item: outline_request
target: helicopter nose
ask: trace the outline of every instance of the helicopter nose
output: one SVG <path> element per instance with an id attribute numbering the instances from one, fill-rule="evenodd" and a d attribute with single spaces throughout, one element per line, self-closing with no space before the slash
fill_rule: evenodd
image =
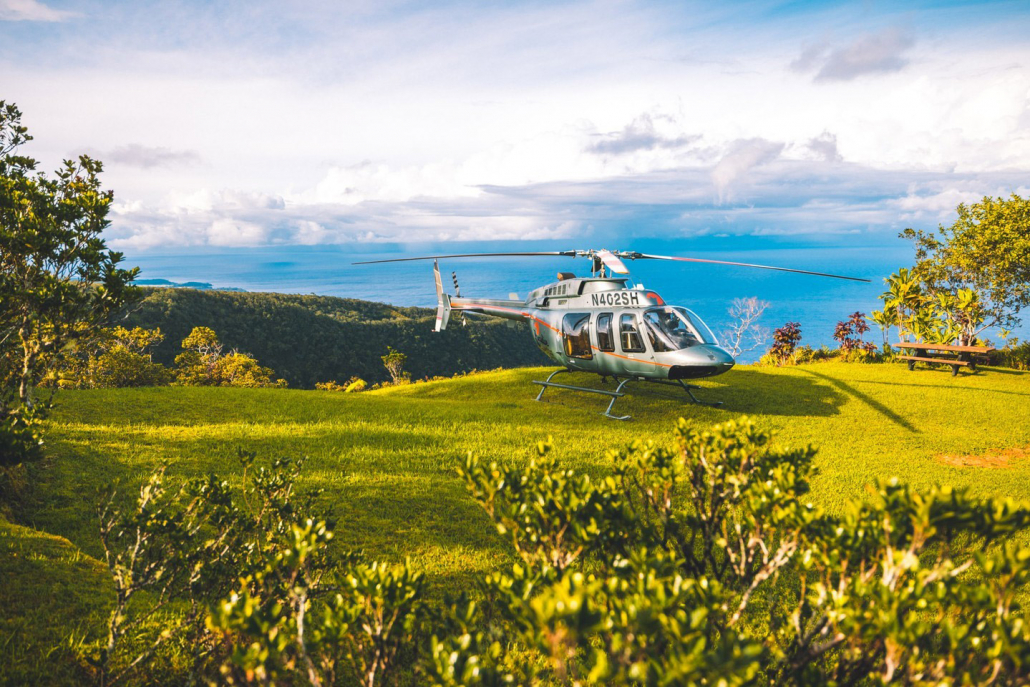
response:
<path id="1" fill-rule="evenodd" d="M 730 370 L 736 364 L 734 359 L 726 350 L 714 345 L 697 345 L 679 352 L 679 362 L 669 369 L 669 379 L 683 379 L 707 377 L 721 374 Z"/>
<path id="2" fill-rule="evenodd" d="M 712 345 L 706 346 L 707 354 L 710 358 L 714 358 L 714 364 L 725 366 L 727 369 L 731 367 L 735 364 L 735 360 L 731 354 L 720 347 Z"/>
<path id="3" fill-rule="evenodd" d="M 726 351 L 720 347 L 715 345 L 704 345 L 695 347 L 695 355 L 704 360 L 710 365 L 714 365 L 724 371 L 732 367 L 735 363 L 734 358 Z"/>

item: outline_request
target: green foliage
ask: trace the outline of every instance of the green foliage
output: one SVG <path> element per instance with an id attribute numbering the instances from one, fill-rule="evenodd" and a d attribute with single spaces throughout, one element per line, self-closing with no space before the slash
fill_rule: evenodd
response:
<path id="1" fill-rule="evenodd" d="M 744 684 L 761 675 L 761 682 L 852 684 L 867 679 L 913 683 L 947 680 L 967 684 L 1020 675 L 1030 660 L 1030 630 L 1023 621 L 1019 599 L 1030 580 L 1030 551 L 1011 540 L 1030 523 L 1030 512 L 1008 500 L 976 500 L 948 487 L 920 493 L 895 482 L 879 484 L 871 501 L 852 501 L 842 516 L 831 516 L 800 499 L 808 490 L 813 449 L 775 449 L 770 436 L 745 419 L 698 432 L 679 422 L 676 452 L 640 441 L 615 456 L 615 475 L 596 485 L 559 468 L 553 461 L 533 462 L 524 471 L 482 466 L 471 457 L 462 469 L 473 495 L 502 532 L 510 535 L 526 566 L 488 576 L 486 585 L 504 619 L 543 660 L 526 662 L 517 680 L 549 679 L 564 684 Z M 473 647 L 460 659 L 467 663 L 488 660 Z"/>
<path id="2" fill-rule="evenodd" d="M 423 615 L 424 580 L 409 567 L 360 562 L 347 553 L 330 563 L 329 548 L 335 523 L 324 514 L 312 513 L 314 494 L 298 499 L 294 487 L 302 466 L 284 459 L 254 470 L 254 454 L 238 453 L 245 471 L 254 477 L 237 491 L 214 475 L 188 481 L 176 490 L 165 489 L 163 470 L 149 477 L 132 509 L 116 510 L 112 493 L 100 510 L 101 537 L 116 596 L 105 639 L 87 659 L 100 685 L 121 683 L 157 656 L 172 641 L 194 647 L 189 680 L 230 684 L 292 684 L 301 679 L 314 686 L 357 682 L 372 687 L 394 670 L 398 652 L 410 643 Z M 161 618 L 171 603 L 185 609 L 181 617 Z"/>
<path id="3" fill-rule="evenodd" d="M 43 457 L 42 419 L 45 415 L 45 407 L 38 404 L 34 406 L 21 406 L 0 414 L 0 469 L 13 467 L 21 464 L 38 460 Z"/>
<path id="4" fill-rule="evenodd" d="M 154 360 L 170 367 L 181 351 L 179 344 L 197 325 L 215 329 L 227 350 L 234 348 L 247 351 L 294 387 L 314 388 L 315 383 L 359 377 L 370 385 L 391 379 L 380 358 L 390 345 L 408 355 L 404 368 L 415 379 L 449 376 L 468 371 L 544 364 L 546 360 L 526 331 L 514 336 L 505 322 L 488 320 L 471 322 L 469 327 L 453 327 L 441 332 L 433 332 L 434 311 L 422 308 L 401 308 L 366 301 L 316 296 L 145 288 L 143 301 L 125 315 L 129 325 L 161 329 L 167 338 L 154 349 Z"/>
<path id="5" fill-rule="evenodd" d="M 604 502 L 610 497 L 595 488 L 588 476 L 576 474 L 574 470 L 560 470 L 551 454 L 550 443 L 539 443 L 536 455 L 525 469 L 503 467 L 493 462 L 484 467 L 475 456 L 469 455 L 461 472 L 472 494 L 495 522 L 498 532 L 508 537 L 526 564 L 534 567 L 549 566 L 560 572 L 590 552 L 602 549 L 619 534 L 610 530 L 608 520 L 617 509 Z"/>
<path id="6" fill-rule="evenodd" d="M 274 386 L 282 387 L 287 386 L 285 380 L 272 381 L 274 373 L 271 368 L 263 367 L 252 357 L 234 350 L 227 354 L 222 353 L 223 347 L 214 331 L 207 327 L 196 327 L 182 342 L 182 348 L 186 351 L 175 358 L 176 367 L 175 376 L 178 384 L 186 386 L 231 386 L 252 388 Z"/>
<path id="7" fill-rule="evenodd" d="M 966 320 L 957 322 L 963 330 L 962 340 L 967 342 L 983 327 L 998 326 L 1010 328 L 1017 322 L 1019 311 L 1030 304 L 1030 200 L 1014 194 L 1008 199 L 987 197 L 971 205 L 960 204 L 957 208 L 958 219 L 949 227 L 939 226 L 937 232 L 907 229 L 900 235 L 914 242 L 916 249 L 916 267 L 931 295 L 958 299 L 957 310 L 963 311 L 961 301 L 975 298 L 975 308 L 967 307 L 968 317 L 982 319 L 982 326 Z"/>
<path id="8" fill-rule="evenodd" d="M 782 327 L 775 329 L 773 333 L 773 344 L 763 359 L 766 364 L 782 365 L 795 363 L 795 351 L 801 340 L 801 331 L 800 324 L 796 322 L 788 322 Z"/>
<path id="9" fill-rule="evenodd" d="M 503 684 L 530 663 L 542 677 L 554 670 L 494 603 L 497 595 L 481 593 L 477 581 L 501 571 L 513 578 L 512 561 L 530 569 L 453 475 L 454 456 L 472 451 L 511 469 L 524 468 L 536 452 L 526 439 L 554 434 L 558 469 L 588 476 L 599 490 L 614 475 L 615 461 L 603 454 L 606 446 L 627 446 L 636 437 L 650 437 L 672 454 L 679 448 L 668 430 L 684 406 L 673 398 L 645 395 L 632 398 L 635 423 L 612 423 L 596 416 L 602 407 L 595 398 L 559 392 L 551 404 L 536 403 L 527 387 L 543 370 L 510 370 L 439 382 L 395 387 L 358 396 L 263 389 L 201 388 L 115 389 L 64 392 L 50 431 L 53 466 L 29 466 L 36 496 L 19 515 L 37 528 L 69 537 L 64 558 L 78 561 L 74 578 L 56 561 L 28 544 L 14 555 L 0 555 L 0 632 L 6 632 L 0 655 L 15 684 L 82 684 L 84 678 L 68 678 L 68 647 L 103 639 L 112 594 L 97 582 L 95 556 L 103 557 L 83 493 L 118 479 L 131 488 L 158 465 L 168 463 L 168 485 L 213 470 L 223 474 L 236 491 L 241 476 L 226 474 L 225 453 L 241 442 L 264 455 L 309 455 L 297 484 L 306 494 L 316 487 L 326 490 L 311 507 L 298 507 L 299 515 L 315 518 L 329 506 L 341 519 L 327 548 L 330 569 L 307 617 L 317 615 L 350 568 L 340 551 L 361 548 L 371 560 L 412 561 L 412 569 L 425 571 L 430 621 L 398 655 L 393 677 L 401 684 L 447 684 L 448 668 L 477 676 L 460 683 Z M 1006 467 L 957 467 L 937 459 L 941 455 L 979 455 L 991 448 L 1028 446 L 1026 375 L 987 373 L 942 386 L 928 379 L 898 380 L 897 369 L 830 362 L 815 366 L 736 369 L 720 380 L 700 382 L 735 412 L 744 409 L 761 416 L 756 425 L 777 428 L 778 445 L 814 441 L 822 447 L 811 463 L 820 470 L 800 499 L 835 522 L 846 515 L 849 501 L 873 501 L 878 478 L 899 475 L 915 494 L 927 494 L 935 482 L 969 486 L 970 494 L 1030 497 L 1028 461 L 1016 458 Z M 775 660 L 766 640 L 770 605 L 793 603 L 800 553 L 772 579 L 759 584 L 732 632 L 763 646 L 760 668 Z M 166 642 L 144 670 L 148 684 L 187 684 L 195 646 L 181 635 Z M 948 546 L 953 561 L 962 566 L 971 550 L 991 555 L 1006 543 L 968 542 L 968 533 Z M 692 407 L 685 426 L 699 432 L 730 416 L 726 410 Z M 600 568 L 599 554 L 589 554 L 566 571 L 605 580 L 622 579 Z M 128 635 L 116 661 L 133 658 L 156 627 Z M 719 588 L 732 601 L 709 614 L 733 616 L 742 590 L 728 578 Z M 179 602 L 156 614 L 153 622 L 175 621 L 186 608 Z M 441 597 L 464 590 L 469 598 L 451 600 L 456 608 L 439 608 Z M 647 547 L 650 559 L 673 560 L 671 550 Z M 996 683 L 1015 682 L 1021 673 L 1002 667 Z M 940 540 L 923 548 L 920 560 L 933 562 Z M 963 580 L 982 574 L 978 563 L 959 574 Z M 1026 547 L 1027 532 L 1015 532 L 1012 541 Z M 1014 596 L 1025 613 L 1025 588 Z M 337 682 L 352 684 L 349 672 L 341 672 Z M 643 620 L 635 617 L 623 627 L 638 628 Z M 229 599 L 236 577 L 218 600 Z M 204 673 L 220 680 L 217 664 Z M 672 497 L 683 505 L 681 485 Z M 574 383 L 592 383 L 585 374 Z"/>
<path id="10" fill-rule="evenodd" d="M 1021 344 L 1009 346 L 1003 349 L 997 350 L 991 353 L 991 363 L 1019 370 L 1030 370 L 1030 342 L 1025 342 Z"/>
<path id="11" fill-rule="evenodd" d="M 885 346 L 888 331 L 891 326 L 897 326 L 902 340 L 906 341 L 910 336 L 920 341 L 949 344 L 957 341 L 961 345 L 972 345 L 976 340 L 976 336 L 984 327 L 984 311 L 977 293 L 970 289 L 959 289 L 953 293 L 942 290 L 927 281 L 923 265 L 913 269 L 903 268 L 884 280 L 889 289 L 879 297 L 884 303 L 884 311 L 874 311 L 874 319 L 883 329 Z"/>
<path id="12" fill-rule="evenodd" d="M 20 147 L 31 140 L 17 107 L 0 100 L 0 304 L 0 437 L 9 450 L 24 450 L 19 459 L 32 458 L 34 439 L 26 441 L 29 413 L 18 408 L 36 406 L 35 389 L 53 367 L 61 351 L 70 343 L 90 335 L 106 318 L 137 296 L 131 283 L 138 271 L 119 269 L 122 254 L 108 250 L 101 236 L 109 224 L 107 216 L 113 196 L 100 188 L 101 163 L 83 155 L 76 161 L 66 160 L 52 178 L 36 170 L 37 160 L 17 154 Z M 39 405 L 38 414 L 45 412 L 46 403 Z"/>
<path id="13" fill-rule="evenodd" d="M 387 354 L 381 357 L 383 364 L 390 376 L 392 384 L 401 384 L 410 382 L 411 374 L 403 370 L 404 365 L 407 360 L 407 355 L 396 350 L 391 346 L 387 346 Z"/>
<path id="14" fill-rule="evenodd" d="M 44 381 L 49 385 L 64 388 L 112 388 L 154 386 L 163 386 L 170 383 L 172 375 L 165 367 L 153 361 L 148 349 L 160 343 L 164 338 L 160 329 L 148 330 L 138 327 L 131 329 L 116 327 L 112 329 L 100 329 L 87 341 L 82 341 L 76 349 L 65 353 L 50 378 Z"/>
<path id="15" fill-rule="evenodd" d="M 315 388 L 319 390 L 336 392 L 355 393 L 365 391 L 369 385 L 363 380 L 357 377 L 353 377 L 343 384 L 332 381 L 316 384 Z"/>

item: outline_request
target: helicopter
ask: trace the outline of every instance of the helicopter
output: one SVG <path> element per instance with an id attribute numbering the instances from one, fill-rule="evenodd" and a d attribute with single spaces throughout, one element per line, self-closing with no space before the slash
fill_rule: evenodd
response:
<path id="1" fill-rule="evenodd" d="M 511 320 L 513 325 L 526 322 L 537 346 L 560 367 L 543 380 L 534 380 L 541 388 L 536 400 L 541 401 L 546 390 L 552 387 L 607 396 L 611 400 L 602 415 L 613 420 L 628 420 L 632 416 L 612 414 L 615 402 L 628 393 L 624 390 L 631 381 L 670 385 L 683 389 L 693 403 L 718 407 L 722 402 L 704 403 L 692 392 L 701 388 L 686 381 L 721 375 L 733 368 L 736 361 L 698 315 L 688 308 L 667 303 L 658 293 L 631 282 L 625 260 L 664 260 L 695 263 L 707 263 L 787 272 L 869 283 L 867 279 L 782 267 L 689 257 L 653 255 L 632 251 L 593 249 L 562 251 L 452 254 L 354 262 L 359 265 L 432 260 L 438 305 L 434 329 L 438 332 L 446 329 L 453 312 L 468 313 L 487 315 Z M 524 300 L 512 292 L 507 300 L 461 297 L 456 274 L 452 273 L 456 295 L 445 294 L 438 261 L 452 258 L 531 257 L 577 257 L 591 260 L 591 277 L 578 277 L 572 272 L 558 272 L 556 281 L 532 290 Z M 552 382 L 558 374 L 589 371 L 618 382 L 614 391 Z"/>

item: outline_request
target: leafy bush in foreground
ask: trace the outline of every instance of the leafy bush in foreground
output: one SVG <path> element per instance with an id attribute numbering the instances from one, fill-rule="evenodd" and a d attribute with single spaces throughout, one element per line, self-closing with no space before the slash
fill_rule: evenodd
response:
<path id="1" fill-rule="evenodd" d="M 104 541 L 119 597 L 110 627 L 117 637 L 93 659 L 108 685 L 160 654 L 161 644 L 174 637 L 196 651 L 188 670 L 194 680 L 239 684 L 381 684 L 410 679 L 428 685 L 897 684 L 1027 684 L 1030 638 L 1021 603 L 1030 580 L 1030 549 L 1018 545 L 1016 535 L 1027 531 L 1030 513 L 1007 500 L 976 500 L 948 487 L 919 492 L 894 482 L 878 484 L 868 500 L 852 502 L 837 516 L 805 502 L 815 451 L 810 448 L 783 448 L 745 417 L 698 433 L 681 420 L 672 449 L 644 440 L 611 455 L 613 473 L 598 481 L 562 467 L 546 442 L 526 466 L 507 466 L 469 456 L 459 470 L 471 493 L 520 561 L 484 577 L 477 592 L 430 605 L 422 576 L 410 567 L 363 562 L 358 554 L 332 550 L 334 523 L 293 492 L 299 466 L 281 461 L 262 471 L 238 494 L 214 477 L 189 483 L 171 498 L 146 485 L 135 510 L 106 520 Z M 185 620 L 124 630 L 175 599 Z M 131 604 L 124 591 L 148 591 Z"/>

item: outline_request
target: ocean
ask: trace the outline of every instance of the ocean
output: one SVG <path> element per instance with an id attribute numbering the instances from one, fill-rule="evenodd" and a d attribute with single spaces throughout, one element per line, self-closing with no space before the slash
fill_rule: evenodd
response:
<path id="1" fill-rule="evenodd" d="M 770 304 L 759 323 L 771 330 L 793 320 L 801 324 L 802 344 L 835 346 L 832 336 L 836 323 L 857 311 L 866 314 L 883 306 L 878 297 L 884 290 L 884 277 L 913 261 L 912 245 L 900 240 L 861 245 L 785 245 L 781 239 L 706 237 L 702 239 L 637 240 L 627 250 L 780 266 L 866 278 L 868 283 L 740 267 L 647 260 L 629 262 L 632 280 L 658 292 L 668 303 L 686 306 L 701 316 L 718 336 L 730 325 L 728 311 L 735 298 L 756 297 Z M 125 265 L 141 267 L 140 279 L 208 283 L 217 288 L 236 288 L 248 291 L 327 295 L 376 301 L 402 306 L 436 307 L 431 261 L 352 266 L 354 261 L 385 259 L 445 253 L 566 250 L 586 247 L 548 242 L 492 243 L 422 245 L 372 244 L 236 248 L 197 248 L 127 253 Z M 585 259 L 520 257 L 441 260 L 446 289 L 452 291 L 450 273 L 456 271 L 462 295 L 505 299 L 513 292 L 524 298 L 531 289 L 554 280 L 558 270 L 589 274 Z M 874 325 L 864 338 L 882 344 L 881 331 Z M 739 357 L 741 362 L 754 362 L 762 351 L 757 350 Z M 1030 326 L 1019 328 L 1024 340 L 1030 332 Z"/>

